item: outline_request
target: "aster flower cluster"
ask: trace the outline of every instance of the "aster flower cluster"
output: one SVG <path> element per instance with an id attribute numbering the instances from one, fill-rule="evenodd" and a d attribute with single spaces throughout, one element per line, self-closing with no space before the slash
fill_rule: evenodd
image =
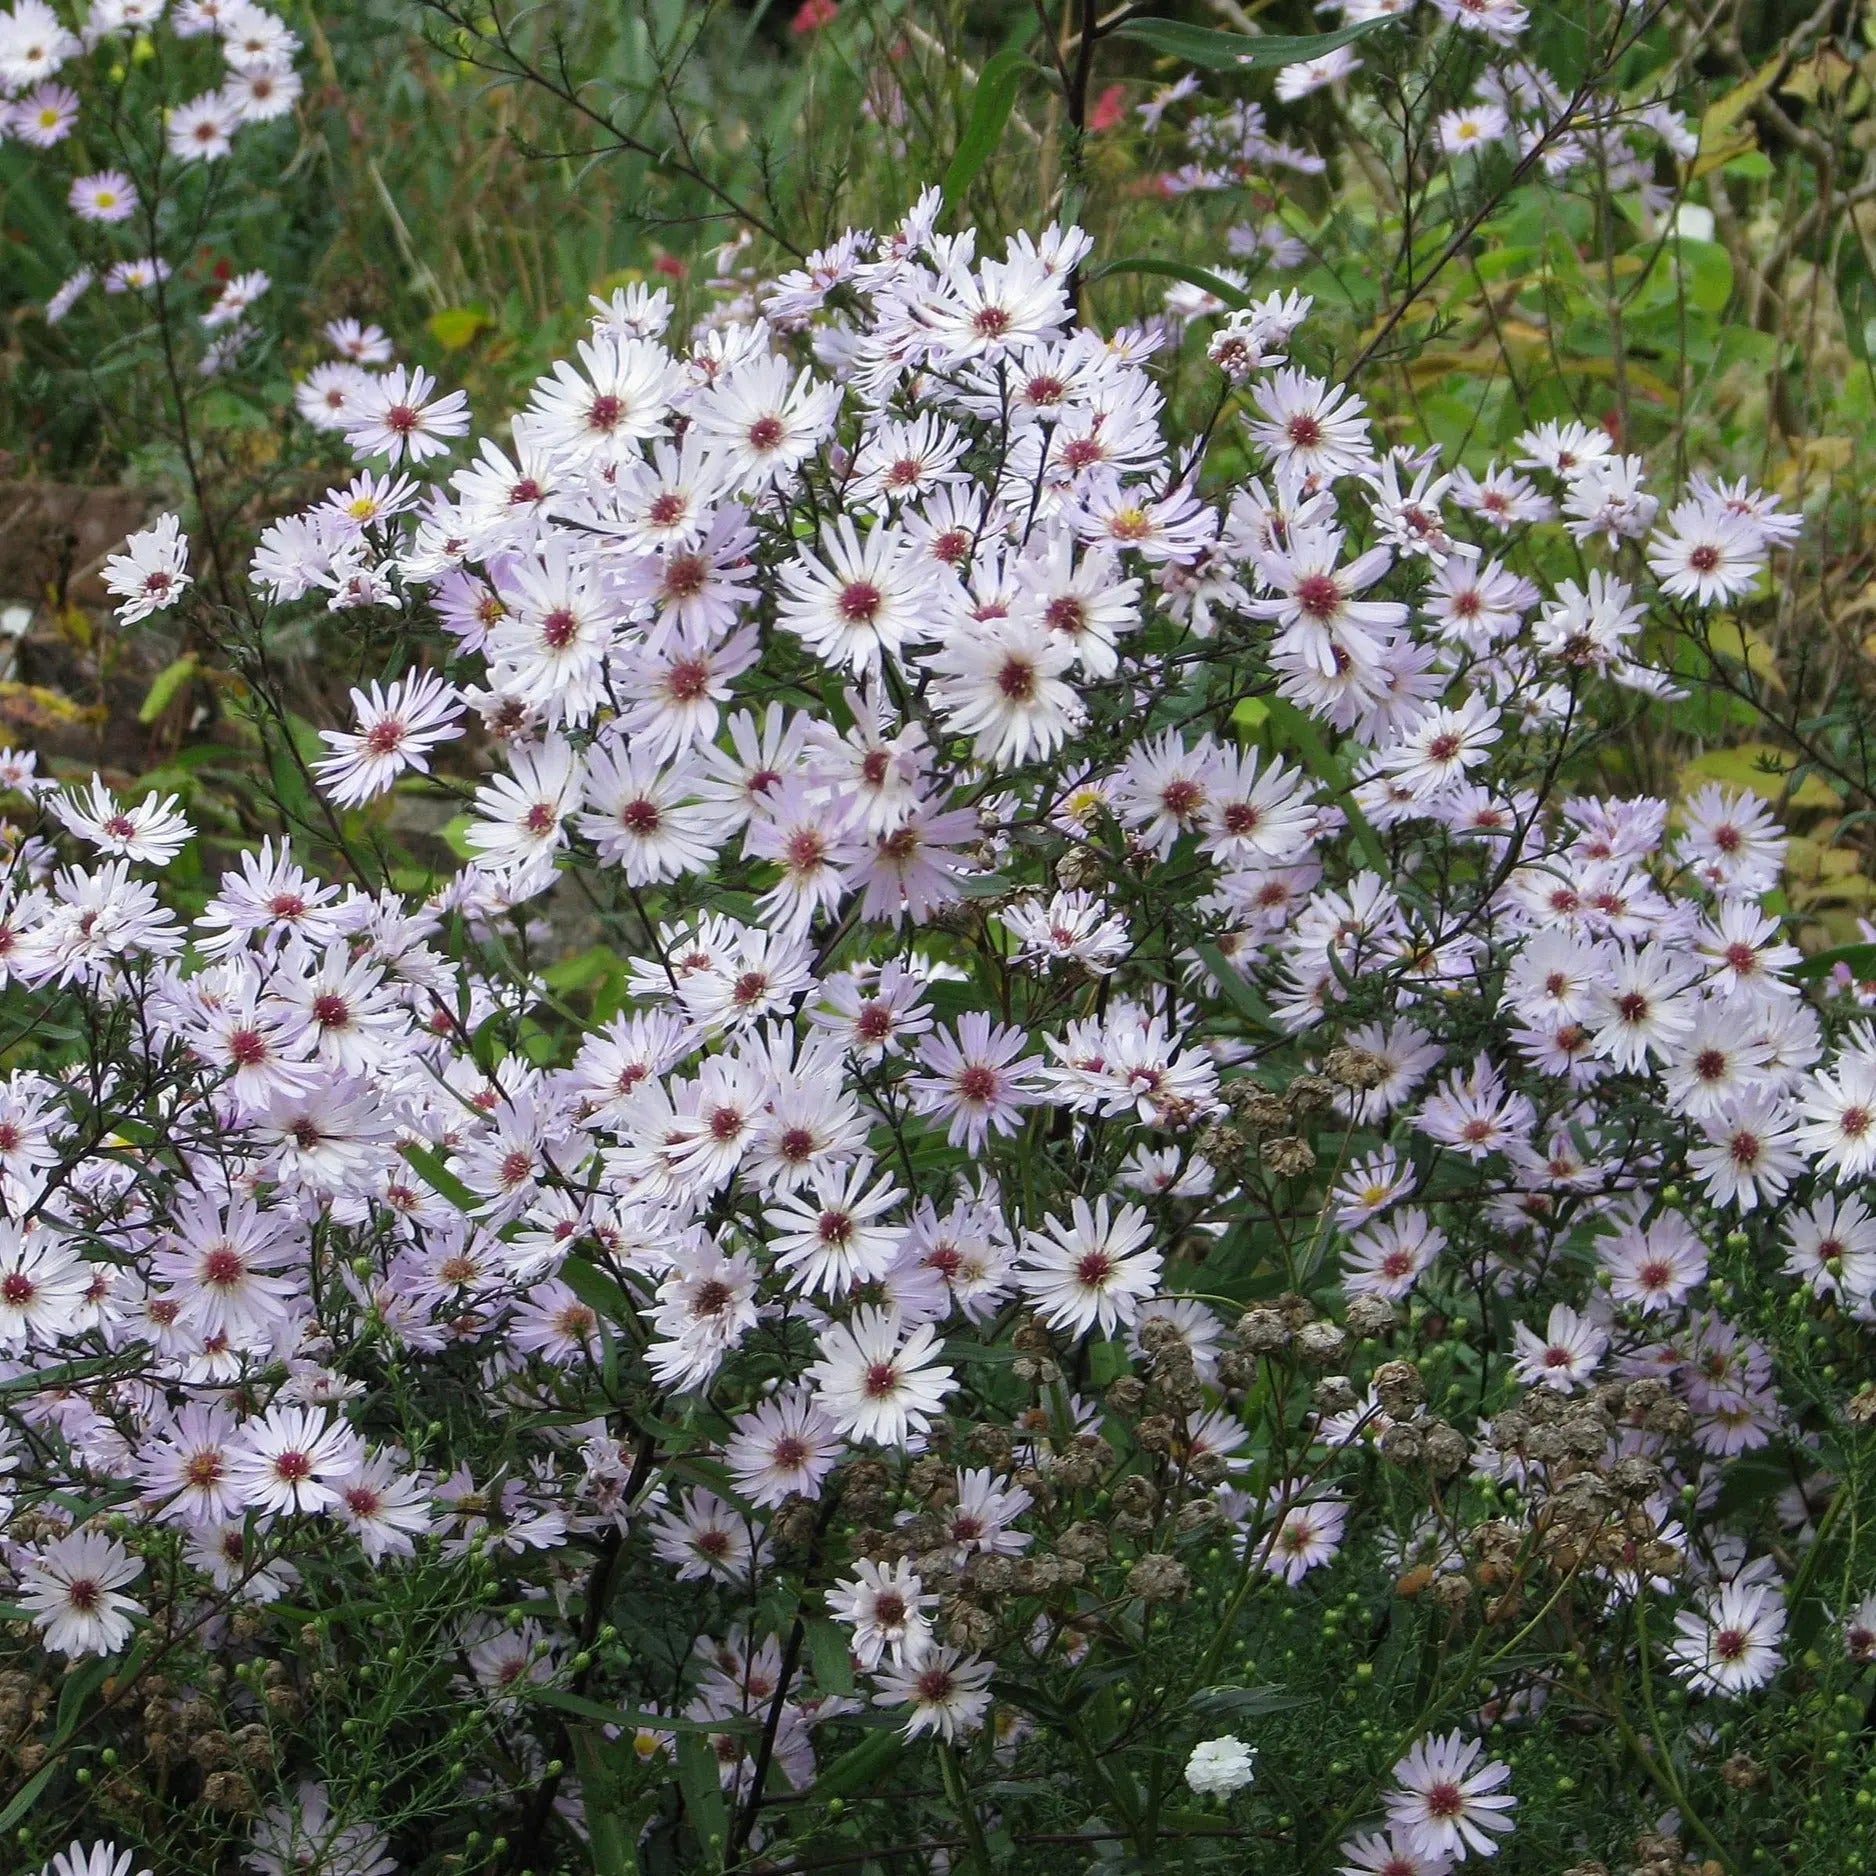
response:
<path id="1" fill-rule="evenodd" d="M 1342 142 L 1368 140 L 1398 157 L 1398 140 L 1361 96 L 1342 88 L 1369 61 L 1384 66 L 1402 58 L 1408 34 L 1431 38 L 1442 61 L 1476 72 L 1462 98 L 1433 117 L 1423 156 L 1430 173 L 1445 169 L 1467 182 L 1494 152 L 1511 162 L 1529 159 L 1545 182 L 1557 188 L 1592 178 L 1661 216 L 1676 198 L 1655 175 L 1662 153 L 1689 162 L 1699 150 L 1696 127 L 1668 102 L 1575 96 L 1523 46 L 1531 12 L 1513 0 L 1332 0 L 1320 10 L 1346 28 L 1375 28 L 1359 40 L 1278 69 L 1273 95 L 1286 104 L 1334 89 L 1344 118 Z M 1142 129 L 1169 144 L 1173 160 L 1152 178 L 1157 192 L 1169 198 L 1219 198 L 1234 216 L 1221 232 L 1229 261 L 1211 270 L 1234 286 L 1302 265 L 1314 254 L 1303 220 L 1286 203 L 1287 185 L 1328 171 L 1322 151 L 1278 132 L 1261 103 L 1221 96 L 1191 72 L 1156 89 L 1135 108 Z M 1241 214 L 1247 194 L 1263 211 L 1253 218 Z"/>
<path id="2" fill-rule="evenodd" d="M 147 296 L 169 283 L 205 230 L 199 216 L 186 231 L 172 212 L 179 186 L 227 157 L 244 128 L 283 120 L 294 109 L 303 88 L 294 64 L 301 40 L 276 13 L 242 0 L 96 0 L 71 24 L 46 0 L 21 0 L 0 18 L 0 133 L 36 150 L 76 150 L 63 191 L 81 261 L 44 305 L 45 320 L 55 327 L 93 294 Z M 205 377 L 224 371 L 257 336 L 248 312 L 272 284 L 263 270 L 237 271 L 223 263 L 198 293 L 196 369 Z M 162 59 L 151 58 L 154 34 L 167 41 Z M 135 90 L 125 89 L 126 66 L 140 73 Z M 161 74 L 153 86 L 142 74 Z"/>
<path id="3" fill-rule="evenodd" d="M 0 1415 L 12 1430 L 5 1571 L 37 1652 L 123 1664 L 151 1645 L 249 1664 L 271 1618 L 300 1627 L 370 1576 L 465 1585 L 433 1636 L 435 1668 L 478 1714 L 479 1802 L 544 1868 L 555 1828 L 621 1828 L 621 1782 L 646 1795 L 635 1825 L 775 1848 L 792 1827 L 764 1798 L 807 1791 L 869 1722 L 925 1749 L 1021 1763 L 1126 1667 L 1171 1732 L 1188 1723 L 1158 1653 L 1205 1686 L 1237 1616 L 1376 1558 L 1431 1638 L 1590 1615 L 1611 1658 L 1724 1702 L 1774 1683 L 1843 1401 L 1799 1409 L 1750 1313 L 1770 1287 L 1835 1333 L 1876 1313 L 1876 1035 L 1806 989 L 1776 908 L 1785 836 L 1756 798 L 1615 796 L 1593 784 L 1596 713 L 1672 691 L 1660 654 L 1677 619 L 1751 593 L 1796 525 L 1760 490 L 1698 479 L 1665 507 L 1599 430 L 1550 423 L 1475 476 L 1378 442 L 1361 396 L 1307 368 L 1307 300 L 1273 295 L 1211 325 L 1221 423 L 1182 439 L 1156 375 L 1169 325 L 1097 332 L 1074 312 L 1087 238 L 1061 226 L 992 254 L 939 229 L 935 191 L 895 230 L 846 237 L 673 342 L 665 293 L 621 291 L 503 427 L 467 443 L 467 405 L 351 327 L 302 403 L 354 447 L 357 479 L 267 530 L 252 573 L 270 605 L 322 607 L 399 646 L 306 766 L 332 817 L 323 860 L 273 841 L 241 856 L 188 919 L 164 876 L 194 834 L 176 800 L 57 786 L 8 758 L 22 824 L 0 927 L 0 962 L 19 995 L 87 1012 L 86 1066 L 16 1072 L 0 1091 Z M 1482 1707 L 1476 1666 L 1335 1801 L 1344 1868 L 1432 1875 L 1499 1850 L 1521 1802 L 1480 1727 L 1572 1696 L 1554 1661 L 1509 1648 Z M 343 1840 L 346 1869 L 402 1868 L 375 1820 L 334 1807 L 327 1765 L 290 1764 L 251 1838 L 256 1870 Z M 412 796 L 453 803 L 460 867 L 428 893 L 373 871 L 371 831 Z M 1278 1748 L 1191 1732 L 1178 1757 L 1196 1794 L 1255 1806 Z M 186 543 L 165 524 L 112 569 L 128 610 L 188 601 Z M 1772 1508 L 1728 1488 L 1743 1455 L 1786 1452 L 1808 1490 Z M 1227 433 L 1254 472 L 1219 477 L 1207 457 Z M 1114 1782 L 1086 1800 L 1143 1829 Z"/>

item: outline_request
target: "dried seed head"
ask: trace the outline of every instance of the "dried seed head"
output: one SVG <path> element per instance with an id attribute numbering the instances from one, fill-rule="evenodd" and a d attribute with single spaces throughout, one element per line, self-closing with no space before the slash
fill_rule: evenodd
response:
<path id="1" fill-rule="evenodd" d="M 1471 1583 L 1462 1575 L 1446 1574 L 1438 1577 L 1432 1587 L 1433 1600 L 1443 1609 L 1450 1613 L 1456 1612 L 1470 1605 L 1473 1592 Z"/>
<path id="2" fill-rule="evenodd" d="M 1391 1302 L 1378 1296 L 1362 1295 L 1350 1300 L 1346 1312 L 1346 1325 L 1350 1334 L 1362 1339 L 1378 1338 L 1392 1332 L 1397 1325 L 1397 1314 Z"/>
<path id="3" fill-rule="evenodd" d="M 1189 1571 L 1177 1559 L 1163 1553 L 1151 1553 L 1136 1562 L 1128 1573 L 1127 1586 L 1129 1594 L 1148 1603 L 1181 1600 L 1189 1593 L 1191 1582 Z"/>
<path id="4" fill-rule="evenodd" d="M 1385 1412 L 1395 1419 L 1408 1418 L 1425 1399 L 1424 1383 L 1417 1369 L 1411 1362 L 1392 1361 L 1380 1365 L 1373 1373 L 1372 1384 Z"/>
<path id="5" fill-rule="evenodd" d="M 972 1427 L 965 1443 L 971 1453 L 991 1462 L 994 1468 L 1007 1466 L 1014 1444 L 1009 1428 L 993 1423 L 981 1423 Z"/>
<path id="6" fill-rule="evenodd" d="M 1104 1397 L 1106 1404 L 1122 1415 L 1130 1417 L 1138 1412 L 1145 1403 L 1147 1391 L 1145 1383 L 1136 1376 L 1128 1374 L 1119 1377 L 1107 1387 Z"/>
<path id="7" fill-rule="evenodd" d="M 1381 1085 L 1387 1078 L 1388 1068 L 1383 1058 L 1366 1050 L 1348 1046 L 1339 1046 L 1328 1053 L 1322 1065 L 1324 1075 L 1342 1087 L 1365 1092 Z"/>
<path id="8" fill-rule="evenodd" d="M 1260 1152 L 1262 1163 L 1277 1177 L 1296 1177 L 1310 1172 L 1317 1164 L 1315 1151 L 1308 1141 L 1299 1136 L 1287 1135 L 1264 1140 Z"/>
<path id="9" fill-rule="evenodd" d="M 1662 1474 L 1658 1465 L 1647 1457 L 1632 1455 L 1618 1461 L 1610 1471 L 1610 1481 L 1615 1490 L 1626 1498 L 1639 1501 L 1647 1498 L 1661 1488 Z"/>
<path id="10" fill-rule="evenodd" d="M 1138 1515 L 1152 1513 L 1160 1502 L 1160 1493 L 1151 1480 L 1140 1474 L 1130 1474 L 1113 1488 L 1110 1501 L 1121 1511 Z"/>
<path id="11" fill-rule="evenodd" d="M 1464 1436 L 1451 1426 L 1435 1421 L 1423 1428 L 1424 1448 L 1423 1458 L 1429 1472 L 1438 1480 L 1455 1477 L 1465 1466 L 1468 1455 L 1468 1446 Z"/>
<path id="12" fill-rule="evenodd" d="M 1293 1111 L 1300 1113 L 1326 1108 L 1332 1103 L 1338 1091 L 1338 1082 L 1325 1075 L 1303 1074 L 1293 1078 L 1285 1092 Z"/>
<path id="13" fill-rule="evenodd" d="M 1226 1102 L 1243 1127 L 1253 1132 L 1273 1133 L 1288 1129 L 1291 1124 L 1289 1106 L 1281 1096 L 1253 1081 L 1231 1082 L 1223 1091 Z"/>
<path id="14" fill-rule="evenodd" d="M 253 1787 L 244 1774 L 234 1770 L 217 1770 L 205 1779 L 202 1789 L 202 1801 L 209 1810 L 250 1816 L 259 1809 Z"/>
<path id="15" fill-rule="evenodd" d="M 890 1475 L 884 1463 L 875 1459 L 863 1458 L 850 1463 L 840 1475 L 842 1509 L 850 1516 L 863 1517 L 883 1502 L 890 1485 Z"/>
<path id="16" fill-rule="evenodd" d="M 1304 1360 L 1315 1366 L 1328 1367 L 1340 1361 L 1346 1352 L 1347 1336 L 1343 1329 L 1331 1322 L 1325 1320 L 1308 1323 L 1299 1329 L 1296 1336 L 1296 1346 Z"/>
<path id="17" fill-rule="evenodd" d="M 1722 1778 L 1733 1789 L 1743 1791 L 1754 1789 L 1765 1782 L 1764 1768 L 1744 1752 L 1735 1752 L 1724 1761 L 1720 1769 Z"/>
<path id="18" fill-rule="evenodd" d="M 1282 1313 L 1274 1309 L 1260 1307 L 1247 1311 L 1240 1319 L 1236 1333 L 1242 1346 L 1250 1354 L 1268 1354 L 1286 1347 L 1292 1338 L 1293 1331 Z"/>

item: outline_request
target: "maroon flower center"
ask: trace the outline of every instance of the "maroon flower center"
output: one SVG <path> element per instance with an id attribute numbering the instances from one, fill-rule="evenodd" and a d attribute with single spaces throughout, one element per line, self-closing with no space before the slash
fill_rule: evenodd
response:
<path id="1" fill-rule="evenodd" d="M 1294 597 L 1301 611 L 1311 618 L 1320 621 L 1327 621 L 1337 616 L 1343 603 L 1343 593 L 1339 582 L 1330 574 L 1318 572 L 1306 575 L 1297 585 Z"/>
<path id="2" fill-rule="evenodd" d="M 234 1032 L 229 1041 L 229 1055 L 236 1067 L 243 1069 L 258 1066 L 267 1061 L 270 1053 L 266 1039 L 256 1030 L 243 1028 Z"/>
<path id="3" fill-rule="evenodd" d="M 246 1266 L 241 1256 L 232 1246 L 224 1244 L 213 1248 L 201 1262 L 201 1279 L 206 1285 L 218 1289 L 231 1289 L 237 1287 L 246 1276 Z"/>
<path id="4" fill-rule="evenodd" d="M 878 587 L 867 581 L 853 581 L 842 588 L 837 600 L 837 611 L 848 624 L 873 625 L 877 619 L 883 603 L 883 595 Z"/>

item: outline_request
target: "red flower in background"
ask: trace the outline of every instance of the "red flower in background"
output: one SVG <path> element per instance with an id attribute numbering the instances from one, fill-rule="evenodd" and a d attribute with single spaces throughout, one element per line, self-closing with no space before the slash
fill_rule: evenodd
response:
<path id="1" fill-rule="evenodd" d="M 1123 85 L 1116 83 L 1105 88 L 1098 96 L 1089 115 L 1088 128 L 1090 132 L 1104 132 L 1116 128 L 1124 119 L 1126 112 Z"/>
<path id="2" fill-rule="evenodd" d="M 837 16 L 838 8 L 835 0 L 804 0 L 791 19 L 790 30 L 798 35 L 811 32 L 830 23 Z"/>

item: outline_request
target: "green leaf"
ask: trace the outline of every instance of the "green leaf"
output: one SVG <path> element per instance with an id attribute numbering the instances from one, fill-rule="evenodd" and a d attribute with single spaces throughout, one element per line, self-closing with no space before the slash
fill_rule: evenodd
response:
<path id="1" fill-rule="evenodd" d="M 76 1731 L 82 1717 L 84 1705 L 110 1675 L 115 1664 L 107 1657 L 96 1657 L 75 1666 L 67 1673 L 58 1706 L 55 1743 L 61 1742 Z"/>
<path id="2" fill-rule="evenodd" d="M 636 1322 L 637 1313 L 621 1286 L 590 1262 L 582 1258 L 569 1256 L 562 1264 L 560 1275 L 579 1299 L 608 1321 L 621 1324 Z"/>
<path id="3" fill-rule="evenodd" d="M 983 66 L 973 97 L 966 128 L 941 184 L 945 206 L 952 207 L 961 199 L 999 143 L 1024 74 L 1037 68 L 1025 55 L 1011 48 L 994 54 Z"/>
<path id="4" fill-rule="evenodd" d="M 594 1876 L 636 1876 L 635 1834 L 614 1802 L 614 1781 L 606 1763 L 606 1742 L 589 1727 L 569 1728 L 569 1736 L 581 1781 L 581 1793 L 588 1832 Z"/>
<path id="5" fill-rule="evenodd" d="M 812 1789 L 817 1800 L 846 1795 L 871 1786 L 904 1752 L 905 1742 L 901 1732 L 895 1729 L 879 1731 L 834 1761 L 816 1781 Z"/>
<path id="6" fill-rule="evenodd" d="M 1246 1016 L 1261 1028 L 1273 1031 L 1278 1027 L 1268 1007 L 1244 977 L 1232 965 L 1216 945 L 1200 944 L 1194 947 L 1196 954 L 1218 981 L 1225 996 Z"/>
<path id="7" fill-rule="evenodd" d="M 61 1765 L 61 1748 L 80 1728 L 88 1702 L 115 1670 L 132 1677 L 148 1651 L 142 1640 L 122 1664 L 107 1657 L 90 1658 L 67 1672 L 58 1704 L 55 1729 L 46 1763 L 16 1792 L 0 1814 L 0 1834 L 9 1831 L 31 1812 L 38 1798 Z"/>
<path id="8" fill-rule="evenodd" d="M 1876 943 L 1864 942 L 1833 947 L 1810 955 L 1791 968 L 1791 976 L 1807 980 L 1828 976 L 1838 964 L 1844 964 L 1858 984 L 1876 981 Z"/>
<path id="9" fill-rule="evenodd" d="M 59 1759 L 51 1759 L 21 1787 L 0 1814 L 0 1832 L 9 1832 L 27 1816 L 59 1767 Z"/>
<path id="10" fill-rule="evenodd" d="M 804 1624 L 807 1647 L 816 1682 L 824 1693 L 851 1694 L 855 1687 L 847 1633 L 834 1622 L 824 1617 L 808 1619 Z"/>
<path id="11" fill-rule="evenodd" d="M 316 805 L 302 773 L 276 735 L 266 737 L 266 758 L 275 800 L 291 825 L 303 830 L 315 826 Z"/>
<path id="12" fill-rule="evenodd" d="M 186 684 L 193 678 L 200 665 L 196 654 L 188 653 L 172 661 L 154 679 L 137 713 L 139 723 L 147 725 L 155 722 L 166 710 Z"/>
<path id="13" fill-rule="evenodd" d="M 705 1868 L 720 1868 L 728 1841 L 728 1816 L 719 1779 L 716 1753 L 707 1737 L 688 1733 L 678 1737 L 678 1778 L 690 1823 L 705 1846 Z"/>
<path id="14" fill-rule="evenodd" d="M 535 1687 L 525 1693 L 531 1703 L 545 1705 L 600 1724 L 635 1729 L 641 1727 L 690 1737 L 701 1742 L 710 1734 L 754 1731 L 753 1722 L 739 1715 L 703 1721 L 635 1709 L 611 1707 L 590 1699 L 553 1688 Z"/>
<path id="15" fill-rule="evenodd" d="M 1019 882 L 1002 873 L 984 873 L 955 879 L 952 883 L 959 895 L 966 898 L 993 898 L 1019 889 Z"/>
<path id="16" fill-rule="evenodd" d="M 1172 20 L 1149 17 L 1125 21 L 1112 29 L 1112 36 L 1136 39 L 1162 54 L 1218 71 L 1264 70 L 1303 63 L 1345 46 L 1392 22 L 1392 16 L 1384 15 L 1323 34 L 1292 36 L 1251 36 L 1199 27 Z"/>
<path id="17" fill-rule="evenodd" d="M 474 1215 L 486 1202 L 464 1184 L 446 1165 L 441 1155 L 435 1149 L 414 1144 L 406 1144 L 402 1150 L 405 1158 L 417 1169 L 436 1192 L 462 1213 Z"/>
<path id="18" fill-rule="evenodd" d="M 588 1828 L 595 1876 L 633 1876 L 638 1867 L 632 1841 L 624 1820 L 616 1811 L 587 1797 L 584 1812 Z M 583 1781 L 582 1796 L 591 1790 L 591 1785 Z"/>
<path id="19" fill-rule="evenodd" d="M 1312 1704 L 1313 1696 L 1287 1694 L 1270 1687 L 1216 1685 L 1194 1692 L 1189 1703 L 1193 1709 L 1207 1716 L 1251 1717 L 1292 1710 Z"/>
<path id="20" fill-rule="evenodd" d="M 477 850 L 468 843 L 466 836 L 468 830 L 473 823 L 473 817 L 465 812 L 453 817 L 445 823 L 439 831 L 441 838 L 459 858 L 466 861 L 474 858 Z"/>
<path id="21" fill-rule="evenodd" d="M 1241 309 L 1250 304 L 1249 298 L 1242 290 L 1216 274 L 1204 269 L 1147 256 L 1128 256 L 1114 259 L 1088 270 L 1085 277 L 1089 284 L 1114 274 L 1139 273 L 1178 279 L 1209 292 L 1233 309 Z"/>

